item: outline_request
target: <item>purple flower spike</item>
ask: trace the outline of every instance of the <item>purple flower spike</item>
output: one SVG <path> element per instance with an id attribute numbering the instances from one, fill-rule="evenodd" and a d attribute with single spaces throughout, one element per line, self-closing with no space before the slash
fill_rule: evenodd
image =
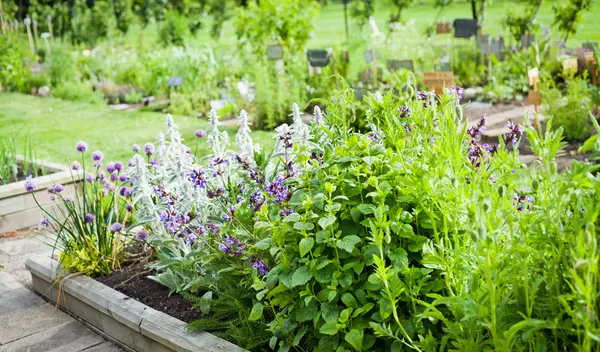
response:
<path id="1" fill-rule="evenodd" d="M 200 129 L 195 131 L 195 136 L 198 138 L 202 138 L 206 137 L 206 132 L 204 130 Z"/>
<path id="2" fill-rule="evenodd" d="M 136 236 L 137 240 L 144 241 L 145 241 L 148 239 L 149 233 L 144 227 L 136 232 Z"/>
<path id="3" fill-rule="evenodd" d="M 37 185 L 31 180 L 27 180 L 25 183 L 24 187 L 27 192 L 30 192 L 34 191 L 37 187 Z"/>
<path id="4" fill-rule="evenodd" d="M 74 161 L 71 166 L 71 169 L 76 171 L 81 169 L 81 165 L 78 161 Z"/>
<path id="5" fill-rule="evenodd" d="M 120 231 L 123 227 L 121 223 L 117 222 L 115 222 L 115 223 L 111 225 L 110 230 L 112 233 Z"/>
<path id="6" fill-rule="evenodd" d="M 153 154 L 155 150 L 155 147 L 153 143 L 147 142 L 144 146 L 144 150 L 145 154 L 149 156 Z"/>
<path id="7" fill-rule="evenodd" d="M 86 215 L 85 213 L 84 220 L 85 218 L 85 223 L 89 223 L 93 222 L 95 218 L 93 214 L 87 213 Z"/>
<path id="8" fill-rule="evenodd" d="M 50 220 L 48 218 L 44 217 L 43 217 L 40 222 L 40 225 L 44 227 L 49 227 L 50 225 Z"/>
<path id="9" fill-rule="evenodd" d="M 92 160 L 95 161 L 102 161 L 104 157 L 103 153 L 99 150 L 96 150 L 96 151 L 92 153 Z"/>
<path id="10" fill-rule="evenodd" d="M 84 141 L 79 141 L 76 145 L 76 149 L 77 151 L 82 153 L 88 150 L 88 144 Z"/>
<path id="11" fill-rule="evenodd" d="M 134 153 L 138 153 L 141 149 L 140 145 L 139 144 L 135 144 L 132 146 L 132 150 Z"/>

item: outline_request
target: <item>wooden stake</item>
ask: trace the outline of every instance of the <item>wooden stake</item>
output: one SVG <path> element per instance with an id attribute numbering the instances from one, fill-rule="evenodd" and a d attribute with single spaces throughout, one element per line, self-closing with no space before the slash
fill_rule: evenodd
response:
<path id="1" fill-rule="evenodd" d="M 31 24 L 31 20 L 28 16 L 24 21 L 26 29 L 28 36 L 30 47 L 32 54 L 35 54 L 35 52 L 33 40 L 31 32 L 31 27 L 30 29 Z"/>
<path id="2" fill-rule="evenodd" d="M 38 50 L 39 46 L 39 39 L 37 29 L 37 22 L 34 18 L 33 23 L 34 41 L 36 51 Z"/>
<path id="3" fill-rule="evenodd" d="M 48 26 L 51 40 L 54 40 L 53 30 L 52 23 L 52 18 L 49 14 L 47 17 Z"/>

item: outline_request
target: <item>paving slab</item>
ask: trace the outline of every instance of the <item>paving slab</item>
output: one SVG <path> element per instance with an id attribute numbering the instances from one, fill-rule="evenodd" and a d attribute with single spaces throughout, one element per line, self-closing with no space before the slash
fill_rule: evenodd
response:
<path id="1" fill-rule="evenodd" d="M 100 344 L 84 350 L 81 351 L 83 352 L 122 352 L 124 351 L 120 348 L 109 342 L 105 342 L 105 343 Z"/>
<path id="2" fill-rule="evenodd" d="M 11 277 L 8 273 L 0 272 L 0 295 L 16 289 L 23 287 Z"/>
<path id="3" fill-rule="evenodd" d="M 45 303 L 44 300 L 27 289 L 23 287 L 6 292 L 0 295 L 0 319 L 4 319 L 7 315 L 34 307 L 39 306 Z"/>
<path id="4" fill-rule="evenodd" d="M 101 344 L 106 341 L 78 322 L 74 320 L 34 334 L 30 335 L 26 337 L 2 346 L 8 352 L 78 352 Z"/>
<path id="5" fill-rule="evenodd" d="M 29 253 L 36 253 L 47 251 L 52 249 L 48 245 L 37 239 L 24 238 L 19 240 L 7 241 L 0 243 L 0 251 L 9 256 L 18 256 Z"/>
<path id="6" fill-rule="evenodd" d="M 45 302 L 44 304 L 27 309 L 14 312 L 4 316 L 0 320 L 0 345 L 8 343 L 40 332 L 65 323 L 72 321 L 71 317 L 57 309 L 55 306 Z"/>

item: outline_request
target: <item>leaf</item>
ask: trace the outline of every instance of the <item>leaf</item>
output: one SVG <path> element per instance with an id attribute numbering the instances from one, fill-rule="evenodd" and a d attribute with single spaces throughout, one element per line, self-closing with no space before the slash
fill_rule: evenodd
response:
<path id="1" fill-rule="evenodd" d="M 361 238 L 355 235 L 350 235 L 342 238 L 337 241 L 337 247 L 346 251 L 349 253 L 353 253 L 352 252 L 357 243 L 361 242 Z"/>
<path id="2" fill-rule="evenodd" d="M 339 315 L 339 308 L 337 304 L 335 303 L 331 303 L 325 302 L 321 304 L 321 311 L 323 319 L 328 322 L 329 321 L 335 321 L 337 322 Z"/>
<path id="3" fill-rule="evenodd" d="M 370 204 L 360 204 L 355 208 L 363 214 L 374 214 L 376 210 L 376 208 L 374 205 Z"/>
<path id="4" fill-rule="evenodd" d="M 257 229 L 266 228 L 270 227 L 270 223 L 263 221 L 258 221 L 254 224 L 254 228 Z"/>
<path id="5" fill-rule="evenodd" d="M 332 320 L 327 322 L 321 327 L 319 331 L 321 334 L 330 335 L 335 335 L 338 331 L 338 325 L 336 321 Z"/>
<path id="6" fill-rule="evenodd" d="M 407 268 L 408 266 L 408 256 L 406 251 L 402 248 L 399 247 L 388 253 L 388 256 L 390 259 L 394 268 L 403 269 Z"/>
<path id="7" fill-rule="evenodd" d="M 249 320 L 254 321 L 255 321 L 261 318 L 263 314 L 263 310 L 264 308 L 262 303 L 259 302 L 254 305 L 248 318 Z"/>
<path id="8" fill-rule="evenodd" d="M 311 237 L 306 237 L 301 240 L 299 246 L 300 253 L 301 257 L 303 257 L 313 248 L 315 240 Z"/>
<path id="9" fill-rule="evenodd" d="M 306 284 L 313 276 L 313 275 L 309 268 L 305 266 L 301 267 L 295 271 L 292 277 L 291 287 L 295 287 L 297 286 Z"/>
<path id="10" fill-rule="evenodd" d="M 264 250 L 268 249 L 273 241 L 273 239 L 271 238 L 266 238 L 254 244 L 254 247 L 260 250 Z"/>
<path id="11" fill-rule="evenodd" d="M 350 307 L 354 309 L 356 309 L 358 308 L 358 304 L 356 300 L 352 294 L 347 292 L 348 293 L 344 293 L 341 298 L 342 302 L 347 306 L 345 307 Z"/>
<path id="12" fill-rule="evenodd" d="M 301 220 L 300 214 L 296 213 L 293 213 L 287 216 L 283 219 L 283 222 L 297 222 Z"/>
<path id="13" fill-rule="evenodd" d="M 212 300 L 212 291 L 207 291 L 202 297 L 202 298 L 207 301 L 203 301 L 199 303 L 199 307 L 202 313 L 207 313 L 210 309 L 211 304 L 208 300 Z"/>
<path id="14" fill-rule="evenodd" d="M 327 228 L 335 223 L 336 219 L 336 216 L 332 215 L 333 216 L 326 217 L 319 219 L 318 223 L 323 229 Z"/>
<path id="15" fill-rule="evenodd" d="M 349 343 L 353 348 L 359 351 L 362 349 L 362 345 L 364 334 L 362 330 L 360 331 L 356 329 L 353 329 L 345 335 L 345 341 Z"/>

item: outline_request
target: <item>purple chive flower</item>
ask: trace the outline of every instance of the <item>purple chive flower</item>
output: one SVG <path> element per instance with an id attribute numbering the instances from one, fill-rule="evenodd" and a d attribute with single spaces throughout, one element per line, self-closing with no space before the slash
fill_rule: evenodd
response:
<path id="1" fill-rule="evenodd" d="M 98 169 L 102 167 L 102 162 L 100 161 L 93 161 L 92 166 Z"/>
<path id="2" fill-rule="evenodd" d="M 48 218 L 44 217 L 43 217 L 40 222 L 40 225 L 44 227 L 49 227 L 50 225 L 50 220 Z"/>
<path id="3" fill-rule="evenodd" d="M 136 239 L 141 241 L 145 241 L 148 239 L 149 233 L 145 228 L 141 228 L 143 229 L 139 229 L 136 233 Z"/>
<path id="4" fill-rule="evenodd" d="M 398 112 L 400 113 L 400 117 L 403 118 L 410 117 L 411 113 L 412 115 L 412 111 L 411 109 L 408 105 L 404 104 L 398 108 Z"/>
<path id="5" fill-rule="evenodd" d="M 102 171 L 100 171 L 97 176 L 98 179 L 101 180 L 105 180 L 106 178 L 106 174 Z"/>
<path id="6" fill-rule="evenodd" d="M 71 166 L 71 169 L 76 171 L 81 169 L 81 165 L 78 161 L 74 161 Z"/>
<path id="7" fill-rule="evenodd" d="M 132 146 L 132 150 L 134 153 L 138 153 L 141 149 L 140 145 L 139 144 L 135 144 Z"/>
<path id="8" fill-rule="evenodd" d="M 133 208 L 134 207 L 130 204 L 129 203 L 126 207 L 126 209 L 128 212 L 132 212 Z"/>
<path id="9" fill-rule="evenodd" d="M 206 132 L 204 130 L 200 129 L 195 131 L 195 136 L 198 138 L 202 138 L 206 137 Z"/>
<path id="10" fill-rule="evenodd" d="M 58 184 L 48 188 L 48 192 L 54 194 L 56 194 L 62 192 L 64 190 L 64 186 L 60 184 Z"/>
<path id="11" fill-rule="evenodd" d="M 95 218 L 94 215 L 90 214 L 91 213 L 86 213 L 84 217 L 85 223 L 89 223 L 93 222 Z"/>
<path id="12" fill-rule="evenodd" d="M 94 180 L 94 175 L 92 174 L 87 174 L 86 179 L 86 180 L 88 183 L 92 183 Z"/>
<path id="13" fill-rule="evenodd" d="M 260 275 L 262 276 L 266 275 L 269 271 L 269 269 L 265 262 L 261 260 L 256 260 L 250 259 L 249 262 L 251 264 L 252 268 L 257 270 Z"/>
<path id="14" fill-rule="evenodd" d="M 116 232 L 120 231 L 123 227 L 121 223 L 117 222 L 115 222 L 115 223 L 111 225 L 110 230 L 112 232 Z"/>
<path id="15" fill-rule="evenodd" d="M 131 167 L 135 166 L 136 163 L 135 162 L 133 159 L 130 159 L 128 162 L 128 166 Z"/>
<path id="16" fill-rule="evenodd" d="M 78 141 L 76 145 L 76 149 L 77 151 L 82 153 L 88 150 L 88 144 L 84 141 Z"/>
<path id="17" fill-rule="evenodd" d="M 37 186 L 32 180 L 28 180 L 25 182 L 24 189 L 27 191 L 25 192 L 30 192 L 34 191 L 37 187 Z"/>
<path id="18" fill-rule="evenodd" d="M 103 153 L 99 150 L 97 150 L 92 153 L 92 160 L 95 161 L 102 161 L 104 157 Z"/>
<path id="19" fill-rule="evenodd" d="M 118 179 L 119 179 L 120 182 L 125 182 L 129 180 L 127 179 L 129 179 L 127 175 L 123 174 L 121 174 Z"/>
<path id="20" fill-rule="evenodd" d="M 153 154 L 155 150 L 155 147 L 153 143 L 147 142 L 144 146 L 144 150 L 145 154 L 149 156 Z"/>
<path id="21" fill-rule="evenodd" d="M 118 178 L 117 172 L 115 171 L 114 173 L 113 171 L 110 175 L 110 181 L 115 182 Z"/>
<path id="22" fill-rule="evenodd" d="M 153 166 L 152 167 L 157 165 L 158 163 L 158 161 L 154 159 L 152 160 L 150 160 L 149 164 L 151 165 L 149 166 Z"/>
<path id="23" fill-rule="evenodd" d="M 67 194 L 64 198 L 64 201 L 70 203 L 72 203 L 74 200 L 72 195 L 71 194 Z"/>
<path id="24" fill-rule="evenodd" d="M 114 163 L 114 167 L 115 171 L 119 172 L 123 170 L 123 163 L 119 161 L 118 161 Z"/>
<path id="25" fill-rule="evenodd" d="M 125 192 L 126 192 L 128 188 L 124 186 L 120 188 L 119 193 L 121 196 L 125 196 Z"/>
<path id="26" fill-rule="evenodd" d="M 106 166 L 106 171 L 109 173 L 113 173 L 115 170 L 114 164 L 112 163 L 108 163 Z"/>
<path id="27" fill-rule="evenodd" d="M 50 194 L 49 196 L 49 200 L 51 201 L 55 201 L 55 199 L 56 199 L 54 194 Z"/>

